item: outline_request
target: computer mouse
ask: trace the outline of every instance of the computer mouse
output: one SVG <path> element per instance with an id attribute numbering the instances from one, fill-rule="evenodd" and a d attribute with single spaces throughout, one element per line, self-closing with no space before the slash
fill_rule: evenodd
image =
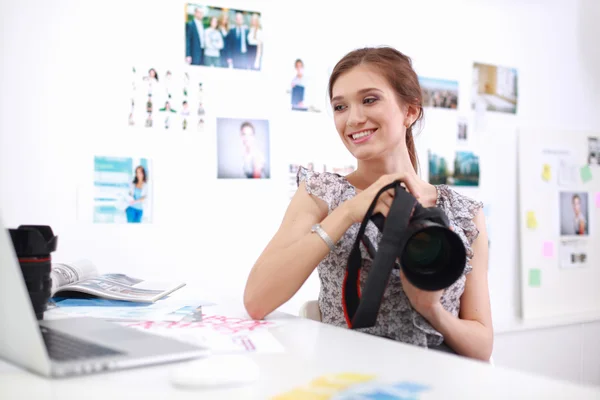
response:
<path id="1" fill-rule="evenodd" d="M 256 381 L 259 376 L 259 367 L 253 360 L 246 356 L 238 355 L 210 355 L 208 357 L 181 364 L 174 368 L 170 372 L 170 381 L 172 385 L 183 388 L 211 388 L 227 386 L 236 386 L 248 384 Z"/>

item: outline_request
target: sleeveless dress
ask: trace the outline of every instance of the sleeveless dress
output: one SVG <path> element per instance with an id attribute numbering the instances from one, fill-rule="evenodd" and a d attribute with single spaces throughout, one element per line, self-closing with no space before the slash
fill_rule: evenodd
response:
<path id="1" fill-rule="evenodd" d="M 394 269 L 385 291 L 375 326 L 356 330 L 423 347 L 436 347 L 442 345 L 443 336 L 429 324 L 427 320 L 414 310 L 402 288 L 398 269 Z M 466 276 L 472 269 L 470 262 L 473 255 L 471 245 L 480 233 L 472 219 L 483 204 L 457 192 L 446 185 L 437 185 L 437 198 L 436 205 L 445 212 L 453 229 L 461 238 L 467 251 L 467 264 L 462 276 L 452 285 L 444 291 L 441 301 L 443 307 L 457 317 L 460 309 L 460 299 L 465 287 Z M 328 254 L 319 264 L 317 268 L 320 281 L 320 290 L 318 300 L 323 322 L 343 327 L 348 327 L 343 313 L 342 287 L 348 258 L 358 233 L 360 223 L 355 223 L 349 228 L 338 242 L 335 249 Z M 297 185 L 304 181 L 308 193 L 322 199 L 328 206 L 328 214 L 338 206 L 356 195 L 356 189 L 343 177 L 337 174 L 322 172 L 314 172 L 300 166 L 297 175 Z M 363 290 L 372 262 L 365 248 L 361 246 L 363 262 L 360 274 L 360 285 Z M 365 234 L 371 241 L 376 249 L 382 235 L 373 223 L 369 222 L 366 227 Z"/>

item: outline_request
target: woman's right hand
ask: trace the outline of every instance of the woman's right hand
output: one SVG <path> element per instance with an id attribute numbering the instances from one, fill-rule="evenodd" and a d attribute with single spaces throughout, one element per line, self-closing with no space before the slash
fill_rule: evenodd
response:
<path id="1" fill-rule="evenodd" d="M 345 205 L 353 222 L 358 223 L 362 222 L 366 213 L 378 192 L 384 187 L 397 180 L 401 181 L 409 192 L 418 200 L 420 196 L 421 185 L 418 177 L 414 176 L 410 176 L 403 172 L 394 174 L 383 175 L 366 189 L 360 192 L 353 198 L 345 202 Z M 379 213 L 383 214 L 386 218 L 394 197 L 394 189 L 389 189 L 380 195 L 373 211 L 373 215 Z"/>

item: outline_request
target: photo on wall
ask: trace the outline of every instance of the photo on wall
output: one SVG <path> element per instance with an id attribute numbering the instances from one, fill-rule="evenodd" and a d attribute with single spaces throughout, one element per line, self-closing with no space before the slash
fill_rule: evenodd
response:
<path id="1" fill-rule="evenodd" d="M 479 166 L 479 156 L 471 151 L 459 151 L 437 152 L 428 149 L 429 183 L 436 185 L 443 184 L 454 186 L 479 186 L 479 179 L 480 175 Z"/>
<path id="2" fill-rule="evenodd" d="M 261 70 L 261 65 L 263 50 L 263 33 L 260 12 L 216 7 L 192 3 L 187 3 L 185 17 L 185 61 L 188 65 L 221 68 L 227 68 L 245 70 Z"/>
<path id="3" fill-rule="evenodd" d="M 561 268 L 579 268 L 587 266 L 588 258 L 588 244 L 586 240 L 582 239 L 561 239 L 559 247 L 559 264 Z"/>
<path id="4" fill-rule="evenodd" d="M 596 137 L 588 137 L 588 165 L 592 166 L 596 165 L 600 165 L 600 138 Z"/>
<path id="5" fill-rule="evenodd" d="M 216 122 L 217 130 L 217 147 L 218 179 L 270 179 L 270 156 L 269 121 L 261 119 L 217 118 Z"/>
<path id="6" fill-rule="evenodd" d="M 176 71 L 172 69 L 162 69 L 151 66 L 141 67 L 135 65 L 132 69 L 131 84 L 131 103 L 128 122 L 129 127 L 138 127 L 168 130 L 202 131 L 205 112 L 204 105 L 204 94 L 203 83 L 191 77 L 189 72 Z"/>
<path id="7" fill-rule="evenodd" d="M 457 128 L 457 141 L 461 143 L 467 141 L 468 137 L 467 132 L 468 124 L 466 118 L 460 118 L 458 119 Z"/>
<path id="8" fill-rule="evenodd" d="M 559 200 L 560 214 L 560 236 L 589 236 L 589 211 L 588 192 L 560 192 Z"/>
<path id="9" fill-rule="evenodd" d="M 516 114 L 517 108 L 518 93 L 517 86 L 517 69 L 479 63 L 474 63 L 472 79 L 472 101 L 471 108 L 478 111 L 493 111 Z"/>
<path id="10" fill-rule="evenodd" d="M 287 92 L 290 97 L 291 110 L 298 111 L 321 112 L 321 107 L 322 99 L 317 96 L 324 95 L 317 90 L 319 86 L 318 78 L 315 74 L 314 62 L 306 67 L 307 58 L 301 57 L 294 60 L 294 70 L 290 85 Z"/>
<path id="11" fill-rule="evenodd" d="M 152 184 L 152 171 L 150 159 L 145 158 L 123 157 L 94 156 L 94 187 L 93 222 L 114 224 L 127 223 L 151 223 L 153 207 Z"/>
<path id="12" fill-rule="evenodd" d="M 459 86 L 457 81 L 446 80 L 426 77 L 417 77 L 421 86 L 423 98 L 423 107 L 432 107 L 452 109 L 458 109 L 458 92 Z"/>

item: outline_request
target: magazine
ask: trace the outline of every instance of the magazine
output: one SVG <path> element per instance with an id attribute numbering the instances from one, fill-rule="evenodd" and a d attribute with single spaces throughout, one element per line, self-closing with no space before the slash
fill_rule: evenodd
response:
<path id="1" fill-rule="evenodd" d="M 52 263 L 51 274 L 52 283 L 51 292 L 51 297 L 97 297 L 106 299 L 148 303 L 153 303 L 184 286 L 182 282 L 169 283 L 163 282 L 151 282 L 117 273 L 109 273 L 100 275 L 95 265 L 88 260 L 80 260 L 73 263 Z"/>

